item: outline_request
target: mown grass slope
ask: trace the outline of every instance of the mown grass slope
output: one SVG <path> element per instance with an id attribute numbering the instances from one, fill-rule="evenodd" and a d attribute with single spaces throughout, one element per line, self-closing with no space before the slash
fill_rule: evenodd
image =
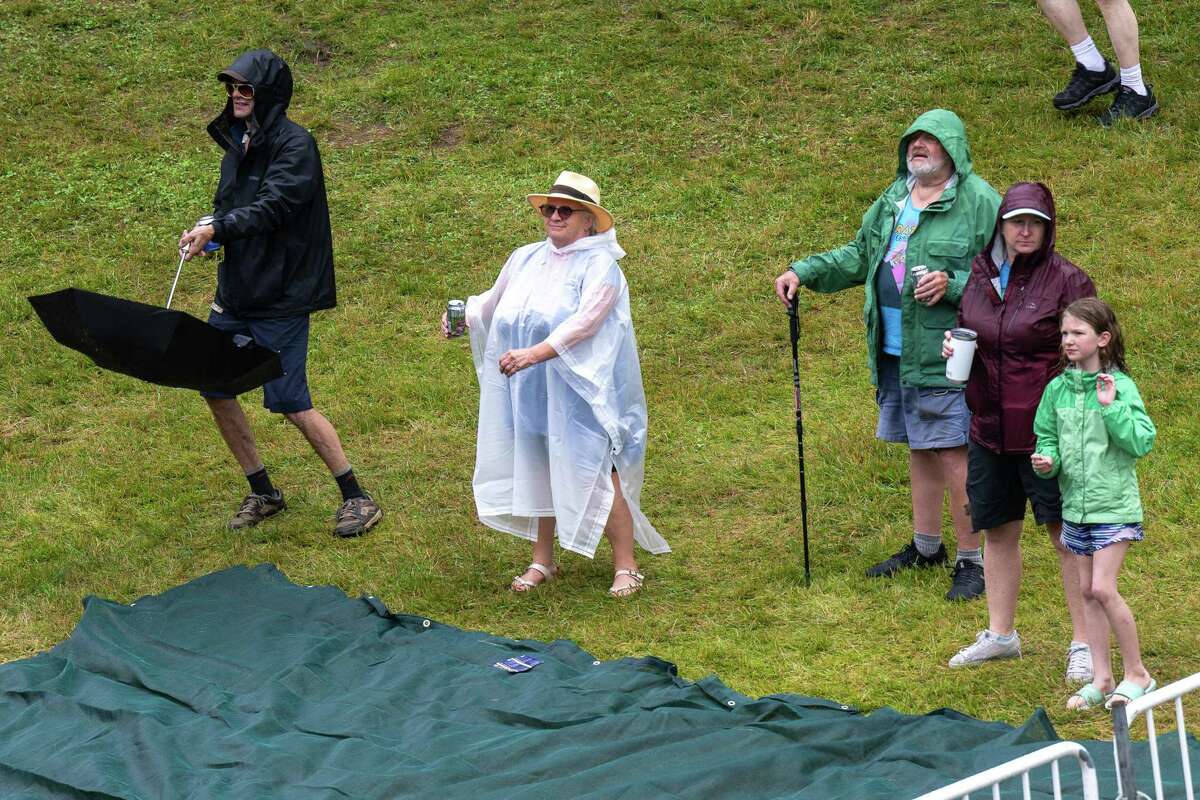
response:
<path id="1" fill-rule="evenodd" d="M 1156 120 L 1104 132 L 1086 116 L 1062 117 L 1048 103 L 1069 73 L 1071 56 L 1030 2 L 726 1 L 389 3 L 367 0 L 205 4 L 203 13 L 160 0 L 11 0 L 0 7 L 0 76 L 6 88 L 0 148 L 0 661 L 28 656 L 68 636 L 86 593 L 128 601 L 233 563 L 276 562 L 294 580 L 377 594 L 393 608 L 518 638 L 571 638 L 602 658 L 655 653 L 694 679 L 713 671 L 743 693 L 799 692 L 918 713 L 942 706 L 1016 723 L 1044 703 L 1065 736 L 1106 736 L 1104 717 L 1075 718 L 1063 711 L 1062 663 L 1069 631 L 1053 555 L 1043 532 L 1028 532 L 1019 622 L 1026 658 L 953 673 L 944 662 L 986 624 L 984 604 L 948 605 L 940 571 L 869 582 L 861 572 L 911 535 L 904 451 L 873 441 L 874 401 L 864 362 L 859 291 L 803 298 L 802 373 L 815 582 L 803 587 L 787 326 L 770 281 L 792 258 L 843 243 L 895 169 L 896 137 L 925 108 L 949 106 L 966 120 L 977 170 L 1000 190 L 1019 179 L 1047 181 L 1060 203 L 1059 250 L 1089 271 L 1125 322 L 1132 366 L 1161 438 L 1141 468 L 1148 536 L 1131 554 L 1122 585 L 1139 621 L 1148 666 L 1162 682 L 1197 670 L 1196 577 L 1200 435 L 1195 400 L 1200 248 L 1196 238 L 1197 58 L 1197 0 L 1140 4 L 1145 70 L 1165 108 Z M 178 231 L 208 209 L 219 154 L 202 129 L 225 99 L 213 76 L 244 48 L 271 46 L 291 62 L 298 85 L 291 114 L 319 138 L 330 191 L 341 305 L 314 320 L 309 374 L 317 404 L 337 425 L 355 468 L 389 515 L 365 540 L 335 543 L 328 534 L 337 490 L 298 433 L 248 400 L 263 454 L 292 509 L 248 534 L 223 529 L 246 487 L 198 397 L 106 373 L 49 339 L 24 297 L 71 285 L 161 304 L 171 281 Z M 512 248 L 542 235 L 523 194 L 545 188 L 563 167 L 598 180 L 624 246 L 651 415 L 651 444 L 643 506 L 676 552 L 643 560 L 647 589 L 625 604 L 608 600 L 609 560 L 564 558 L 567 579 L 523 598 L 503 590 L 528 559 L 527 545 L 478 525 L 471 498 L 476 390 L 467 344 L 434 334 L 445 300 L 485 290 Z M 176 306 L 202 316 L 213 294 L 212 262 L 186 267 Z M 1097 14 L 1088 9 L 1095 37 L 1109 50 Z"/>

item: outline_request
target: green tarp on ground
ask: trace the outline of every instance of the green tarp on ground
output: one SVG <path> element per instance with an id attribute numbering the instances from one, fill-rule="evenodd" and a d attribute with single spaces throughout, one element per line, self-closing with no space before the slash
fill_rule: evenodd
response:
<path id="1" fill-rule="evenodd" d="M 671 664 L 652 658 L 600 662 L 570 642 L 514 641 L 406 615 L 393 615 L 375 598 L 351 599 L 335 587 L 297 587 L 272 566 L 229 568 L 127 606 L 89 597 L 82 621 L 69 639 L 46 653 L 0 666 L 0 798 L 238 799 L 283 798 L 795 798 L 904 800 L 1057 740 L 1041 711 L 1019 728 L 977 720 L 948 710 L 910 717 L 885 708 L 866 715 L 836 702 L 794 695 L 745 698 L 712 677 L 693 683 L 679 678 Z M 535 653 L 544 663 L 527 673 L 510 674 L 493 667 L 495 661 Z M 1109 743 L 1090 743 L 1106 786 L 1113 786 Z M 1049 797 L 1047 771 L 1035 783 L 1035 797 Z M 1066 788 L 1078 787 L 1078 769 L 1063 769 Z"/>

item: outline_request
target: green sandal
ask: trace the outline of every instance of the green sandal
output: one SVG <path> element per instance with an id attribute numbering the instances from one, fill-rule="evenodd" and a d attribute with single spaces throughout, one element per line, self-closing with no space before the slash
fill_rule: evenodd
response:
<path id="1" fill-rule="evenodd" d="M 1156 681 L 1152 679 L 1147 687 L 1143 687 L 1130 680 L 1123 680 L 1109 697 L 1104 707 L 1110 710 L 1115 706 L 1123 705 L 1138 699 L 1148 693 L 1154 691 L 1157 687 Z"/>
<path id="2" fill-rule="evenodd" d="M 1106 698 L 1102 691 L 1093 683 L 1089 683 L 1083 686 L 1070 697 L 1067 702 L 1067 706 L 1068 710 L 1077 711 L 1083 711 L 1101 707 L 1106 704 Z M 1077 697 L 1082 702 L 1073 705 L 1072 701 Z"/>

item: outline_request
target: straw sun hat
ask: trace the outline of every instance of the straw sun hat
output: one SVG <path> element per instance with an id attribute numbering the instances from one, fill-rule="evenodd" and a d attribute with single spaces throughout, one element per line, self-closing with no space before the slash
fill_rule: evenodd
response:
<path id="1" fill-rule="evenodd" d="M 548 193 L 527 195 L 527 199 L 534 208 L 538 209 L 553 198 L 575 201 L 583 205 L 595 216 L 597 233 L 604 233 L 613 227 L 613 216 L 600 205 L 600 192 L 596 183 L 586 176 L 569 171 L 562 171 Z"/>

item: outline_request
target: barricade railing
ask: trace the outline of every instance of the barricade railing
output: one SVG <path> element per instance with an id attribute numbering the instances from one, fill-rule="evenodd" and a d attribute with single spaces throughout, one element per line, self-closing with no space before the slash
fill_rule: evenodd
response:
<path id="1" fill-rule="evenodd" d="M 1117 772 L 1119 798 L 1146 796 L 1136 790 L 1136 781 L 1132 781 L 1128 794 L 1123 787 L 1123 775 L 1131 775 L 1129 729 L 1138 716 L 1144 714 L 1146 720 L 1155 794 L 1155 800 L 1168 800 L 1163 793 L 1162 775 L 1154 711 L 1156 707 L 1173 701 L 1186 800 L 1195 800 L 1183 704 L 1183 696 L 1200 688 L 1200 672 L 1158 689 L 1114 710 L 1114 758 L 1118 767 Z M 1124 718 L 1120 719 L 1117 715 L 1124 713 Z"/>
<path id="2" fill-rule="evenodd" d="M 1082 791 L 1081 800 L 1100 800 L 1097 777 L 1091 756 L 1083 746 L 1075 742 L 1065 741 L 1050 745 L 920 796 L 914 800 L 970 800 L 971 792 L 982 792 L 989 789 L 992 800 L 1001 800 L 1001 782 L 1020 777 L 1024 800 L 1031 800 L 1030 774 L 1033 769 L 1050 765 L 1054 800 L 1067 800 L 1062 793 L 1058 761 L 1067 758 L 1074 758 L 1079 766 L 1082 778 Z"/>

